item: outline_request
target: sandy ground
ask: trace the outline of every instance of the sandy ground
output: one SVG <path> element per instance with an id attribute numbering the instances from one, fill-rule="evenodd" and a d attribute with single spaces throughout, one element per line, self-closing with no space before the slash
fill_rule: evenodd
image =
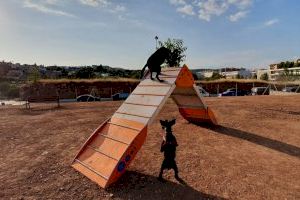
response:
<path id="1" fill-rule="evenodd" d="M 180 116 L 174 103 L 170 99 L 155 122 L 150 126 L 146 142 L 122 178 L 114 185 L 106 190 L 101 189 L 94 183 L 73 169 L 70 165 L 73 158 L 84 142 L 98 125 L 113 114 L 122 102 L 72 103 L 64 103 L 60 109 L 55 108 L 55 104 L 45 105 L 32 104 L 33 109 L 29 111 L 21 107 L 9 106 L 0 106 L 0 199 L 157 199 L 289 199 L 300 199 L 300 96 L 251 96 L 244 97 L 204 98 L 208 105 L 212 107 L 219 122 L 220 127 L 202 127 L 190 124 Z M 187 184 L 180 184 L 173 177 L 173 171 L 169 171 L 164 174 L 167 183 L 161 183 L 156 179 L 163 157 L 159 151 L 161 141 L 159 119 L 169 119 L 176 116 L 177 122 L 174 129 L 179 145 L 177 152 L 177 161 L 181 177 Z"/>

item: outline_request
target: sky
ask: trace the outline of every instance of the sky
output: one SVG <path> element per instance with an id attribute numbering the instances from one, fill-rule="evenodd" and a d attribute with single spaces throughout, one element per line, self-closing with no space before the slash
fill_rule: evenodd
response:
<path id="1" fill-rule="evenodd" d="M 131 69 L 141 69 L 151 54 L 155 51 L 156 45 L 155 35 L 159 41 L 165 41 L 169 38 L 182 39 L 187 49 L 185 62 L 190 68 L 219 67 L 230 67 L 265 68 L 272 63 L 300 58 L 300 19 L 299 15 L 300 5 L 300 0 L 0 0 L 0 60 L 11 61 L 15 63 L 71 66 L 100 64 Z"/>

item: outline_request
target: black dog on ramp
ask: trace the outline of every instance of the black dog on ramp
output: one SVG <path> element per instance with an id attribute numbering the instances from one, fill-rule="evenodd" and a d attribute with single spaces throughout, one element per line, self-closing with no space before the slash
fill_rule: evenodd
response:
<path id="1" fill-rule="evenodd" d="M 178 175 L 178 170 L 177 165 L 175 160 L 176 154 L 176 148 L 178 145 L 175 137 L 172 132 L 172 128 L 171 127 L 175 124 L 176 120 L 174 119 L 170 121 L 166 120 L 160 120 L 162 127 L 166 132 L 166 137 L 163 138 L 163 141 L 161 145 L 161 152 L 164 152 L 164 159 L 162 164 L 161 167 L 158 179 L 161 181 L 163 181 L 164 180 L 162 176 L 165 169 L 173 169 L 175 173 L 175 177 L 178 181 L 182 182 L 182 178 L 181 180 Z"/>
<path id="2" fill-rule="evenodd" d="M 141 76 L 140 78 L 142 79 L 144 75 L 145 68 L 148 67 L 151 74 L 150 76 L 151 80 L 153 80 L 152 73 L 155 72 L 156 72 L 156 78 L 161 82 L 164 80 L 159 79 L 158 75 L 159 76 L 161 72 L 161 64 L 163 64 L 165 60 L 169 58 L 171 55 L 171 51 L 168 49 L 164 47 L 161 47 L 148 58 L 147 62 L 143 68 L 141 72 Z"/>

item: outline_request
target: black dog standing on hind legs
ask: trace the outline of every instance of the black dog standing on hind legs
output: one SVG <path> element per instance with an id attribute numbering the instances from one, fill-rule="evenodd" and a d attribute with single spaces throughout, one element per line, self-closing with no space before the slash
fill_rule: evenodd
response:
<path id="1" fill-rule="evenodd" d="M 164 159 L 162 164 L 161 167 L 158 179 L 161 181 L 163 181 L 164 180 L 162 176 L 165 169 L 173 169 L 175 173 L 175 177 L 178 181 L 182 182 L 182 178 L 181 180 L 178 175 L 178 170 L 177 165 L 175 160 L 176 154 L 176 148 L 178 145 L 175 137 L 172 132 L 172 128 L 171 128 L 175 123 L 176 120 L 174 119 L 170 121 L 166 120 L 160 120 L 161 126 L 162 124 L 162 128 L 165 129 L 166 135 L 161 145 L 161 152 L 164 152 Z"/>
<path id="2" fill-rule="evenodd" d="M 153 80 L 152 73 L 155 72 L 156 72 L 156 78 L 161 82 L 163 82 L 163 80 L 159 79 L 158 75 L 159 76 L 161 72 L 161 64 L 163 64 L 165 60 L 169 58 L 171 55 L 171 51 L 168 49 L 164 47 L 161 47 L 149 57 L 146 64 L 143 68 L 141 72 L 141 76 L 140 78 L 142 79 L 144 75 L 145 68 L 148 67 L 151 74 L 150 75 L 151 80 Z"/>

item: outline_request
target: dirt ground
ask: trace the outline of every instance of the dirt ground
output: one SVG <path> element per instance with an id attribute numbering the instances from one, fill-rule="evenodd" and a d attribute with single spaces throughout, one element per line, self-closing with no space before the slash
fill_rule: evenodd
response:
<path id="1" fill-rule="evenodd" d="M 101 189 L 94 183 L 73 169 L 70 165 L 74 156 L 88 137 L 104 120 L 112 115 L 123 102 L 71 103 L 62 104 L 61 108 L 55 108 L 55 104 L 45 105 L 32 104 L 33 109 L 29 111 L 19 107 L 9 106 L 0 106 L 0 199 L 157 199 L 300 199 L 300 96 L 251 96 L 245 97 L 204 98 L 208 105 L 212 107 L 220 124 L 218 127 L 202 127 L 191 124 L 184 120 L 179 114 L 175 104 L 170 99 L 155 121 L 150 127 L 146 141 L 127 171 L 117 183 L 106 190 Z M 163 157 L 159 151 L 161 142 L 159 119 L 169 119 L 176 116 L 177 121 L 174 130 L 179 146 L 177 150 L 177 161 L 181 177 L 187 184 L 180 184 L 173 177 L 173 171 L 169 171 L 164 174 L 167 183 L 158 182 L 157 177 Z"/>

